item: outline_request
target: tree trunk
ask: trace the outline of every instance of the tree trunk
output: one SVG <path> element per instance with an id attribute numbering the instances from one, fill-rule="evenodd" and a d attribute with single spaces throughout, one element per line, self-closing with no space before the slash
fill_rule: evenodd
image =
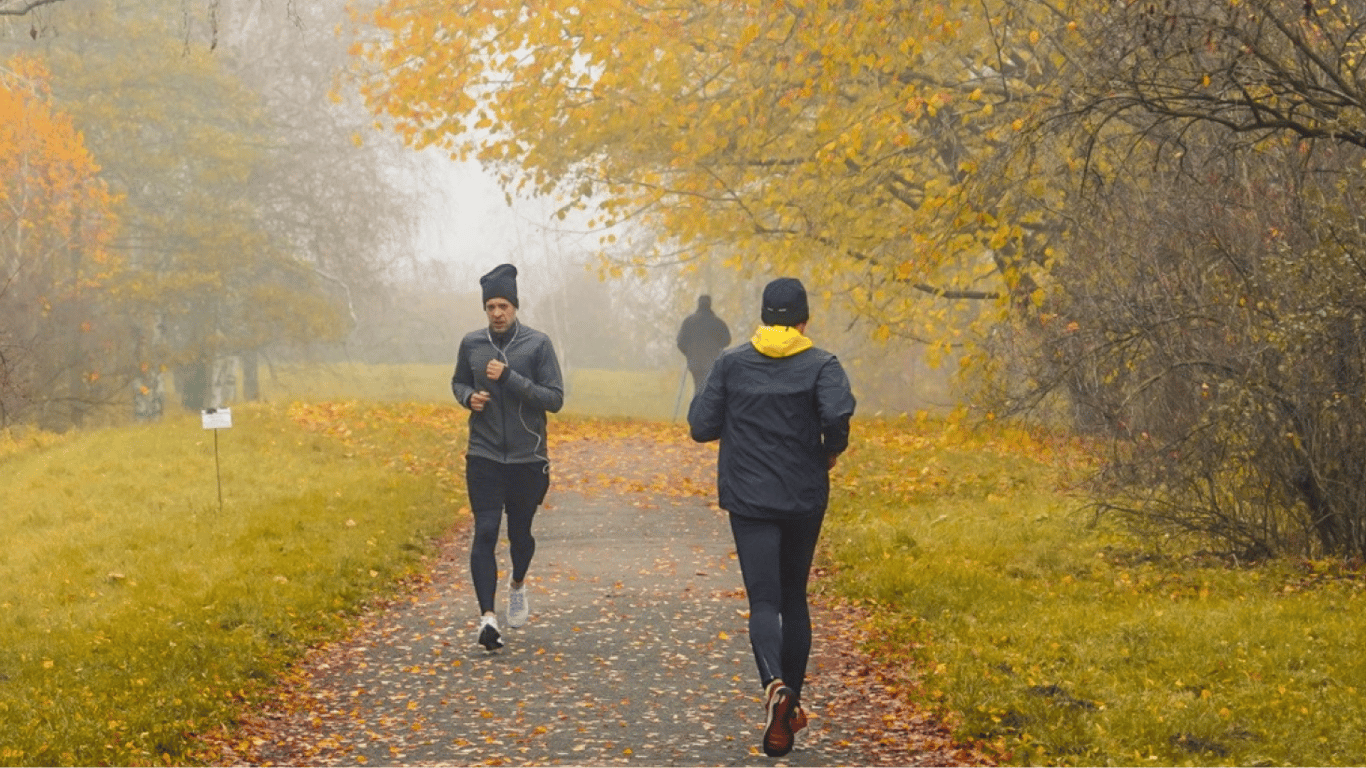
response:
<path id="1" fill-rule="evenodd" d="M 243 399 L 248 402 L 260 401 L 259 366 L 258 354 L 254 349 L 242 353 L 240 357 L 242 367 L 243 387 Z"/>

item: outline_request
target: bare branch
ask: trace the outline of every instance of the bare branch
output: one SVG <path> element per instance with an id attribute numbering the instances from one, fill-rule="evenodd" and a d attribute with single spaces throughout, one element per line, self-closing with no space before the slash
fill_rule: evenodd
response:
<path id="1" fill-rule="evenodd" d="M 0 6 L 0 16 L 23 16 L 40 7 L 68 1 L 66 0 L 28 0 L 13 6 Z"/>

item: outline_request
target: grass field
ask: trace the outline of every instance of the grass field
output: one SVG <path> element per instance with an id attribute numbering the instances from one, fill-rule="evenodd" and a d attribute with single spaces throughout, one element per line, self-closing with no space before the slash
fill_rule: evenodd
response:
<path id="1" fill-rule="evenodd" d="M 892 685 L 952 718 L 961 737 L 984 743 L 1007 763 L 1056 765 L 1359 765 L 1366 761 L 1366 662 L 1357 644 L 1366 629 L 1363 574 L 1343 563 L 1286 561 L 1252 568 L 1177 550 L 1157 551 L 1083 512 L 1066 489 L 1089 462 L 1084 445 L 996 425 L 914 418 L 856 421 L 853 445 L 839 465 L 821 559 L 833 575 L 821 587 L 867 608 L 876 624 L 870 650 L 905 674 Z M 255 702 L 305 648 L 338 635 L 354 612 L 417 573 L 464 498 L 454 456 L 463 437 L 464 412 L 433 394 L 427 403 L 290 402 L 296 395 L 278 389 L 273 403 L 233 407 L 234 426 L 213 436 L 193 417 L 55 436 L 29 432 L 0 433 L 0 664 L 0 765 L 195 764 L 215 759 L 196 737 L 225 727 Z M 671 412 L 678 385 L 660 378 L 653 390 L 626 377 L 578 381 L 576 400 L 622 406 L 637 396 Z M 381 388 L 358 370 L 346 386 Z M 556 428 L 571 431 L 583 420 L 566 414 Z M 321 376 L 299 376 L 314 394 Z"/>
<path id="2" fill-rule="evenodd" d="M 1366 577 L 1339 562 L 1281 562 L 1249 568 L 1199 554 L 1157 553 L 1085 512 L 1065 491 L 1066 478 L 1087 462 L 1083 447 L 998 427 L 968 428 L 952 422 L 902 420 L 859 424 L 859 439 L 842 465 L 825 543 L 839 592 L 870 607 L 880 626 L 877 654 L 906 662 L 905 688 L 955 714 L 961 736 L 991 744 L 1007 763 L 1052 765 L 1360 765 L 1366 758 L 1366 708 L 1359 691 L 1366 682 L 1366 661 L 1357 642 L 1366 630 Z"/>
<path id="3" fill-rule="evenodd" d="M 116 765 L 199 762 L 193 736 L 222 727 L 283 673 L 287 663 L 306 647 L 340 632 L 348 614 L 418 570 L 434 538 L 449 527 L 457 498 L 447 447 L 464 429 L 444 408 L 406 406 L 402 413 L 375 410 L 366 417 L 376 428 L 339 436 L 318 431 L 308 409 L 258 406 L 235 409 L 233 427 L 220 432 L 216 464 L 213 433 L 203 430 L 198 418 L 179 417 L 159 424 L 69 434 L 61 438 L 9 437 L 10 451 L 0 455 L 0 525 L 7 534 L 0 543 L 0 765 Z M 223 503 L 217 503 L 220 466 Z"/>
<path id="4" fill-rule="evenodd" d="M 261 387 L 263 399 L 270 401 L 288 401 L 301 398 L 313 401 L 340 400 L 357 400 L 373 402 L 414 402 L 454 404 L 450 386 L 452 366 L 432 365 L 372 366 L 343 363 L 325 366 L 277 366 L 272 374 L 263 374 Z M 684 419 L 692 389 L 691 380 L 684 381 L 680 397 L 681 367 L 679 371 L 608 371 L 592 369 L 572 369 L 566 375 L 565 415 L 621 417 L 661 420 Z"/>

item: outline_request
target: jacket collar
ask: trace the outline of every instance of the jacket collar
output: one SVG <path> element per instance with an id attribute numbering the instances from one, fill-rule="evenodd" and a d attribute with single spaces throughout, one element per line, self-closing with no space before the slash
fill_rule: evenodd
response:
<path id="1" fill-rule="evenodd" d="M 794 327 L 782 326 L 760 326 L 751 339 L 751 343 L 758 352 L 770 358 L 783 358 L 793 356 L 812 347 L 814 343 Z"/>

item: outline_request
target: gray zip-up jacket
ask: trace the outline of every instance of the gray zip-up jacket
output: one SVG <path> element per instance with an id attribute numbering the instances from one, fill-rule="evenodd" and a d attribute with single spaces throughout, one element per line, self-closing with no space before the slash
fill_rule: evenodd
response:
<path id="1" fill-rule="evenodd" d="M 461 341 L 452 382 L 452 391 L 457 401 L 468 408 L 471 396 L 480 389 L 489 392 L 492 397 L 481 412 L 470 411 L 468 454 L 508 464 L 548 461 L 546 445 L 547 412 L 558 412 L 563 404 L 563 380 L 557 357 L 548 335 L 517 322 L 505 334 L 495 335 L 487 328 L 468 333 Z M 499 382 L 490 381 L 485 373 L 488 363 L 497 357 L 509 365 Z"/>

